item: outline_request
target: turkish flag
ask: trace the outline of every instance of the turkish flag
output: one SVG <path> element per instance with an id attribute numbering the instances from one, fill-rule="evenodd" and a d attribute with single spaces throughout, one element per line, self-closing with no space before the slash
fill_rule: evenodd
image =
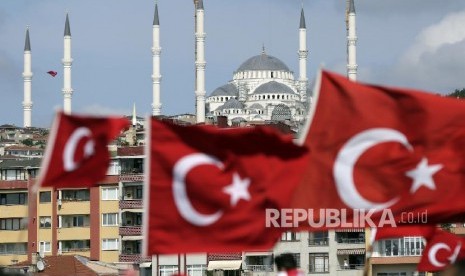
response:
<path id="1" fill-rule="evenodd" d="M 430 272 L 442 270 L 457 260 L 464 259 L 465 257 L 465 239 L 454 234 L 441 230 L 437 230 L 435 234 L 432 238 L 428 240 L 417 268 L 417 271 L 422 272 L 430 271 Z"/>
<path id="2" fill-rule="evenodd" d="M 71 115 L 66 115 L 59 111 L 56 117 L 52 127 L 38 179 L 34 187 L 36 191 L 40 186 L 60 188 L 69 187 L 90 187 L 105 177 L 108 167 L 110 158 L 107 146 L 125 128 L 129 125 L 129 121 L 121 117 L 98 117 Z"/>
<path id="3" fill-rule="evenodd" d="M 404 225 L 397 227 L 389 227 L 371 228 L 371 243 L 378 240 L 384 239 L 388 239 L 404 237 L 409 236 L 420 236 L 428 239 L 433 236 L 437 229 L 436 225 Z"/>
<path id="4" fill-rule="evenodd" d="M 55 77 L 58 73 L 55 71 L 48 71 L 47 73 L 53 77 Z"/>
<path id="5" fill-rule="evenodd" d="M 317 82 L 314 105 L 310 111 L 310 119 L 300 141 L 309 148 L 311 155 L 302 183 L 298 187 L 292 202 L 293 208 L 328 208 L 343 209 L 352 210 L 373 210 L 372 220 L 379 220 L 387 209 L 391 210 L 396 223 L 431 223 L 463 221 L 465 213 L 465 201 L 462 196 L 465 190 L 465 101 L 449 98 L 414 90 L 384 87 L 353 82 L 342 76 L 323 70 Z M 309 227 L 303 223 L 302 228 Z"/>
<path id="6" fill-rule="evenodd" d="M 278 209 L 288 206 L 294 189 L 300 180 L 308 158 L 307 150 L 303 147 L 293 144 L 291 136 L 284 136 L 272 129 L 263 127 L 249 128 L 221 129 L 211 126 L 181 126 L 152 119 L 150 127 L 147 131 L 149 159 L 147 193 L 145 199 L 147 214 L 145 251 L 147 255 L 195 252 L 236 252 L 246 250 L 266 250 L 271 248 L 280 237 L 281 229 L 266 226 L 266 208 Z"/>

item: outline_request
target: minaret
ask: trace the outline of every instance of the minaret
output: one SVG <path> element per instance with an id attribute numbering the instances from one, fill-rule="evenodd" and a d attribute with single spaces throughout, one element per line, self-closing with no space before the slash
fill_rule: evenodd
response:
<path id="1" fill-rule="evenodd" d="M 196 13 L 195 17 L 196 19 L 195 25 L 196 27 L 195 31 L 196 45 L 196 58 L 195 62 L 196 70 L 196 89 L 195 93 L 196 97 L 196 115 L 197 123 L 205 123 L 205 93 L 206 95 L 205 86 L 205 69 L 206 65 L 205 56 L 205 39 L 206 35 L 204 31 L 204 11 L 203 0 L 197 0 L 194 2 L 196 5 Z"/>
<path id="2" fill-rule="evenodd" d="M 357 77 L 357 68 L 358 66 L 356 62 L 356 43 L 357 39 L 356 32 L 356 14 L 355 9 L 354 0 L 349 0 L 349 4 L 347 14 L 347 71 L 347 75 L 350 80 L 356 81 Z"/>
<path id="3" fill-rule="evenodd" d="M 71 103 L 73 90 L 71 84 L 71 67 L 73 59 L 71 57 L 71 36 L 68 13 L 66 16 L 65 28 L 64 33 L 64 56 L 62 61 L 64 68 L 63 79 L 64 77 L 64 85 L 62 90 L 64 97 L 64 103 L 63 110 L 65 114 L 71 114 Z"/>
<path id="4" fill-rule="evenodd" d="M 307 68 L 306 70 L 307 62 L 307 58 L 308 54 L 306 36 L 306 27 L 304 11 L 302 6 L 300 21 L 299 34 L 299 49 L 298 53 L 299 59 L 299 92 L 302 102 L 305 102 L 307 99 L 307 80 L 308 82 L 307 75 Z"/>
<path id="5" fill-rule="evenodd" d="M 24 100 L 22 104 L 23 106 L 24 119 L 23 126 L 26 127 L 31 127 L 32 118 L 32 108 L 33 104 L 32 99 L 32 89 L 31 85 L 33 74 L 31 70 L 31 50 L 29 34 L 29 26 L 26 31 L 25 45 L 24 50 L 24 70 L 22 75 L 24 82 Z"/>
<path id="6" fill-rule="evenodd" d="M 135 127 L 137 126 L 137 119 L 136 110 L 136 106 L 134 102 L 133 105 L 132 120 L 132 126 Z"/>
<path id="7" fill-rule="evenodd" d="M 152 111 L 152 115 L 156 116 L 161 115 L 161 106 L 162 106 L 160 98 L 160 84 L 161 80 L 160 67 L 160 56 L 161 52 L 160 41 L 160 34 L 158 10 L 158 5 L 156 2 L 155 6 L 155 10 L 153 24 L 153 42 L 152 46 L 153 68 L 152 80 L 153 84 L 153 96 Z"/>

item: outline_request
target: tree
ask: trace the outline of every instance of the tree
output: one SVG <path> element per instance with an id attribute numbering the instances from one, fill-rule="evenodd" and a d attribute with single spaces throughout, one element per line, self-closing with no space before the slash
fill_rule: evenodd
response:
<path id="1" fill-rule="evenodd" d="M 27 146 L 32 146 L 34 145 L 34 141 L 32 139 L 28 138 L 29 139 L 25 139 L 21 141 L 21 143 Z"/>
<path id="2" fill-rule="evenodd" d="M 465 98 L 465 88 L 460 89 L 462 90 L 456 89 L 455 90 L 455 91 L 449 94 L 446 95 L 449 97 L 451 97 L 463 99 Z"/>

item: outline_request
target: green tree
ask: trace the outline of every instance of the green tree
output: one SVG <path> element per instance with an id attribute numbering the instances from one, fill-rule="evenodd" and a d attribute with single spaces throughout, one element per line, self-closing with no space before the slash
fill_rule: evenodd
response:
<path id="1" fill-rule="evenodd" d="M 465 88 L 460 89 L 462 90 L 456 89 L 455 90 L 455 91 L 447 95 L 449 97 L 451 97 L 463 99 L 465 98 Z"/>
<path id="2" fill-rule="evenodd" d="M 32 146 L 34 145 L 34 141 L 32 139 L 28 138 L 29 139 L 25 139 L 21 141 L 21 143 L 27 146 Z"/>

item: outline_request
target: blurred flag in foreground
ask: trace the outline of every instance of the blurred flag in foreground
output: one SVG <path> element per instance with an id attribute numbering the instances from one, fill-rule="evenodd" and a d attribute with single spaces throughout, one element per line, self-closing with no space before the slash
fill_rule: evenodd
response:
<path id="1" fill-rule="evenodd" d="M 210 126 L 180 126 L 152 119 L 147 131 L 148 143 L 148 180 L 145 199 L 147 213 L 145 227 L 145 253 L 149 255 L 155 254 L 197 252 L 234 252 L 246 250 L 266 250 L 271 248 L 280 237 L 282 229 L 266 227 L 266 208 L 280 209 L 288 206 L 292 194 L 300 179 L 308 159 L 307 149 L 293 144 L 291 136 L 284 136 L 271 129 L 262 127 L 252 128 L 222 129 Z"/>
<path id="2" fill-rule="evenodd" d="M 423 272 L 430 271 L 430 272 L 443 270 L 444 269 L 451 264 L 455 263 L 458 260 L 465 258 L 465 238 L 456 235 L 442 230 L 437 230 L 432 238 L 428 239 L 427 244 L 424 250 L 420 261 L 417 268 L 418 271 Z"/>
<path id="3" fill-rule="evenodd" d="M 465 192 L 465 101 L 440 96 L 418 91 L 370 85 L 350 81 L 345 77 L 329 72 L 323 71 L 317 81 L 314 105 L 310 111 L 310 119 L 300 141 L 310 149 L 311 156 L 301 183 L 297 189 L 291 205 L 295 208 L 302 208 L 347 210 L 347 221 L 356 220 L 352 214 L 357 210 L 370 210 L 372 219 L 375 223 L 383 218 L 390 217 L 397 223 L 431 223 L 465 221 L 465 201 L 462 196 Z M 414 216 L 414 221 L 408 221 L 401 216 L 407 211 Z M 321 213 L 315 212 L 313 219 L 317 221 Z M 309 228 L 308 224 L 303 220 L 300 227 Z"/>
<path id="4" fill-rule="evenodd" d="M 111 141 L 116 138 L 119 133 L 129 125 L 129 121 L 121 117 L 98 117 L 71 115 L 67 115 L 60 112 L 56 116 L 49 137 L 39 176 L 34 188 L 36 191 L 41 186 L 60 188 L 69 187 L 89 187 L 95 184 L 100 180 L 104 178 L 108 168 L 110 158 L 109 157 L 108 146 Z"/>

